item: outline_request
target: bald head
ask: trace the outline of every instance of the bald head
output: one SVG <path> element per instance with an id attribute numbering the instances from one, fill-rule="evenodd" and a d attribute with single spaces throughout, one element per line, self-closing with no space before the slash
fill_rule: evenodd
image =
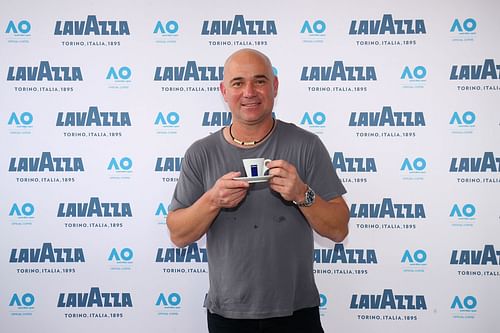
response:
<path id="1" fill-rule="evenodd" d="M 261 52 L 253 49 L 248 48 L 244 48 L 237 51 L 230 55 L 226 60 L 224 64 L 224 79 L 226 79 L 226 72 L 229 72 L 231 67 L 236 66 L 243 66 L 246 64 L 251 64 L 257 62 L 259 62 L 265 66 L 267 74 L 271 80 L 274 78 L 274 74 L 271 62 L 267 56 Z"/>

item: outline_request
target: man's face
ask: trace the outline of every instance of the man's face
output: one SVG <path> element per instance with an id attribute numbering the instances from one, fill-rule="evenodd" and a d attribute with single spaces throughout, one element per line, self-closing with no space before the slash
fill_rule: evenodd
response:
<path id="1" fill-rule="evenodd" d="M 235 54 L 226 65 L 224 73 L 224 79 L 220 86 L 224 99 L 232 112 L 233 120 L 243 122 L 248 124 L 257 123 L 273 112 L 274 99 L 277 94 L 278 80 L 273 74 L 271 66 L 260 55 L 250 52 Z"/>

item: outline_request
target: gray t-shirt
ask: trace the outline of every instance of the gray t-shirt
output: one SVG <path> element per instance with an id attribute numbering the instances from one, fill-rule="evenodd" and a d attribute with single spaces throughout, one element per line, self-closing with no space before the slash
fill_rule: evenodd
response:
<path id="1" fill-rule="evenodd" d="M 314 281 L 313 270 L 313 250 L 314 245 L 312 228 L 296 206 L 282 199 L 281 195 L 271 190 L 266 182 L 252 184 L 246 197 L 237 208 L 222 209 L 207 232 L 207 245 L 209 272 L 209 289 L 204 305 L 212 312 L 228 318 L 243 319 L 256 319 L 291 315 L 297 309 L 319 306 L 319 294 Z M 259 157 L 285 160 L 295 166 L 301 179 L 326 201 L 346 193 L 335 171 L 328 152 L 317 136 L 294 125 L 277 120 L 275 130 L 265 142 L 253 148 L 241 148 L 230 144 L 223 137 L 222 130 L 196 142 L 187 150 L 182 164 L 180 177 L 172 198 L 170 209 L 174 210 L 190 206 L 222 176 L 231 171 L 240 171 L 245 175 L 242 159 Z"/>

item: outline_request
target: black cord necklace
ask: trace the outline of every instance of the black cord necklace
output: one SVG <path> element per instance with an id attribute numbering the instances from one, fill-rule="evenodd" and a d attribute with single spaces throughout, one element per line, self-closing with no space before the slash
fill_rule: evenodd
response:
<path id="1" fill-rule="evenodd" d="M 250 146 L 255 145 L 261 142 L 268 137 L 273 130 L 275 126 L 275 120 L 273 117 L 273 124 L 271 128 L 266 134 L 266 135 L 259 140 L 255 141 L 248 141 L 250 142 L 241 141 L 235 138 L 232 133 L 232 126 L 233 124 L 230 125 L 229 130 L 230 138 L 231 136 L 232 140 L 238 144 L 245 146 Z"/>

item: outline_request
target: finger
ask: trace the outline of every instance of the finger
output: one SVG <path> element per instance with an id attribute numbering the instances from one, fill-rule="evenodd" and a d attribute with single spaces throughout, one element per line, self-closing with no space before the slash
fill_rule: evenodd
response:
<path id="1" fill-rule="evenodd" d="M 241 176 L 241 172 L 239 171 L 234 171 L 230 172 L 222 176 L 221 179 L 231 179 Z"/>

